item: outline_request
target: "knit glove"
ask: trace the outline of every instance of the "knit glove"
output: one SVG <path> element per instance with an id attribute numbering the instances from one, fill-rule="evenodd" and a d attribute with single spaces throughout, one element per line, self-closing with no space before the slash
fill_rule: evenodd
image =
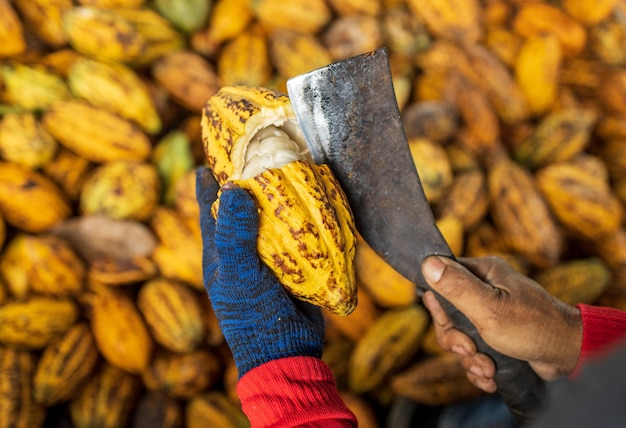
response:
<path id="1" fill-rule="evenodd" d="M 204 284 L 224 336 L 231 349 L 240 377 L 253 368 L 271 360 L 293 356 L 304 356 L 321 357 L 325 330 L 321 310 L 313 305 L 291 298 L 270 270 L 260 259 L 257 251 L 258 213 L 254 200 L 246 191 L 230 183 L 223 185 L 217 221 L 212 218 L 211 207 L 219 187 L 209 169 L 201 167 L 196 170 L 196 194 L 200 209 L 200 218 L 203 246 L 203 266 Z"/>

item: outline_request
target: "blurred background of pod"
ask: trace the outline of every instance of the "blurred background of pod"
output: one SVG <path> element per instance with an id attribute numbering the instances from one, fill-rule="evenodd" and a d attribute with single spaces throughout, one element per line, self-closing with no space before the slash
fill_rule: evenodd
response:
<path id="1" fill-rule="evenodd" d="M 412 155 L 442 233 L 457 256 L 499 255 L 569 304 L 594 303 L 626 310 L 626 0 L 176 0 L 0 0 L 0 394 L 0 427 L 166 427 L 247 426 L 234 390 L 237 374 L 202 285 L 201 245 L 193 168 L 205 163 L 200 138 L 200 108 L 221 86 L 239 84 L 284 89 L 288 77 L 383 46 L 389 48 L 395 90 Z M 418 405 L 426 417 L 442 407 L 482 396 L 467 380 L 460 366 L 437 346 L 431 321 L 415 294 L 413 285 L 384 263 L 361 238 L 355 255 L 360 303 L 348 318 L 326 313 L 327 337 L 323 357 L 332 369 L 343 397 L 365 428 L 409 421 Z M 399 330 L 404 340 L 392 340 Z"/>

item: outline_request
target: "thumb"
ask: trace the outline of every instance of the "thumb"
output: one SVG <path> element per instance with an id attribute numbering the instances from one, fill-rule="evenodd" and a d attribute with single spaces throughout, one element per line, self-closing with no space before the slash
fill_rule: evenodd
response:
<path id="1" fill-rule="evenodd" d="M 216 248 L 221 260 L 229 260 L 242 262 L 246 259 L 258 260 L 256 247 L 258 230 L 258 213 L 254 199 L 247 191 L 231 183 L 227 183 L 222 187 L 222 191 L 219 201 L 219 207 L 216 222 L 215 242 Z"/>
<path id="2" fill-rule="evenodd" d="M 481 309 L 487 307 L 486 303 L 493 297 L 493 292 L 494 288 L 485 283 L 462 265 L 450 258 L 438 256 L 430 256 L 423 261 L 422 268 L 422 273 L 426 281 L 430 287 L 444 298 L 472 321 L 472 314 L 477 315 Z"/>

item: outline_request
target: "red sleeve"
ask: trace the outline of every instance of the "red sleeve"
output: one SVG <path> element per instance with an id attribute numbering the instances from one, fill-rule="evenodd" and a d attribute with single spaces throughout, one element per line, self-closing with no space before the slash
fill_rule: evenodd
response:
<path id="1" fill-rule="evenodd" d="M 264 427 L 349 427 L 357 427 L 356 417 L 345 405 L 337 389 L 331 370 L 322 360 L 312 357 L 289 357 L 270 361 L 249 371 L 239 380 L 237 391 L 242 403 L 242 409 L 250 421 L 253 428 Z"/>
<path id="2" fill-rule="evenodd" d="M 626 338 L 626 312 L 612 308 L 580 304 L 576 306 L 580 310 L 583 326 L 583 334 L 581 350 L 578 362 L 574 373 L 577 373 L 581 366 L 585 364 L 590 360 L 604 355 L 612 349 L 616 345 Z"/>

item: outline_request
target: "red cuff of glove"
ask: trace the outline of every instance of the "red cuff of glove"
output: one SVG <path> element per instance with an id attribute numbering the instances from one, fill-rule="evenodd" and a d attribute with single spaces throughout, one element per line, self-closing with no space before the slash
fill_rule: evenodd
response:
<path id="1" fill-rule="evenodd" d="M 611 351 L 615 345 L 619 344 L 622 340 L 626 338 L 626 312 L 612 308 L 580 304 L 576 306 L 580 311 L 583 325 L 583 333 L 582 344 L 579 359 L 576 367 L 573 373 L 577 373 L 588 361 L 605 355 Z"/>
<path id="2" fill-rule="evenodd" d="M 329 427 L 357 427 L 356 417 L 344 404 L 338 391 L 330 368 L 319 358 L 295 356 L 273 360 L 252 369 L 241 378 L 237 386 L 237 391 L 242 403 L 242 409 L 250 421 L 252 427 L 287 427 L 311 425 Z"/>

